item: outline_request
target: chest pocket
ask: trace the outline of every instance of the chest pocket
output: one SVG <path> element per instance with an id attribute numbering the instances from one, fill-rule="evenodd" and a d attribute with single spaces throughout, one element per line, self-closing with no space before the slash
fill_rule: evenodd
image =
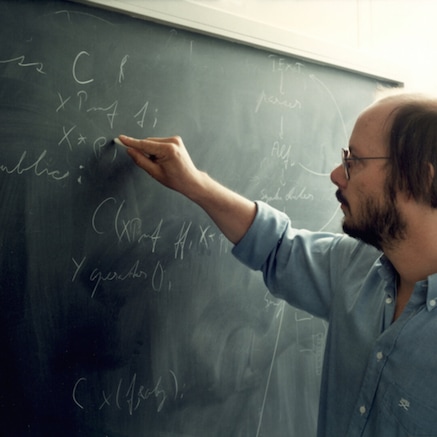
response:
<path id="1" fill-rule="evenodd" d="M 390 384 L 385 394 L 382 402 L 385 418 L 387 420 L 394 423 L 395 427 L 400 430 L 398 436 L 413 437 L 437 437 L 437 402 L 430 405 L 425 405 L 422 399 L 418 399 L 405 392 L 402 388 L 395 384 Z"/>

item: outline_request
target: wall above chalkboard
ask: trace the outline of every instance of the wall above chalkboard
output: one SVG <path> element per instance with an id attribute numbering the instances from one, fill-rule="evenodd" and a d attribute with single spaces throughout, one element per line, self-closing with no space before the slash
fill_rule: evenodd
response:
<path id="1" fill-rule="evenodd" d="M 143 0 L 69 0 L 74 2 L 98 6 L 165 24 L 238 42 L 259 48 L 273 51 L 279 54 L 296 56 L 302 59 L 309 60 L 368 75 L 378 79 L 392 81 L 402 85 L 404 81 L 401 65 L 394 64 L 381 57 L 372 56 L 367 52 L 349 49 L 344 45 L 337 45 L 282 28 L 248 19 L 240 15 L 235 15 L 209 5 L 195 2 L 175 0 L 171 1 Z"/>

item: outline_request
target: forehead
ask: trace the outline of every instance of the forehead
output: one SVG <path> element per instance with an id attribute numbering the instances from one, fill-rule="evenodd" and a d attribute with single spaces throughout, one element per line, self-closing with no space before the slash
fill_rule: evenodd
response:
<path id="1" fill-rule="evenodd" d="M 373 104 L 361 113 L 356 122 L 351 135 L 349 147 L 353 152 L 361 154 L 379 154 L 386 151 L 388 146 L 388 138 L 391 122 L 391 115 L 396 106 L 393 102 L 386 102 Z"/>

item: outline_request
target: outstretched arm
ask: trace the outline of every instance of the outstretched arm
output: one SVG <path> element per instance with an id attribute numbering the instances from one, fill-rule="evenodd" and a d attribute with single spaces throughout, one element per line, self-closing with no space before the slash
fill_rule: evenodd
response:
<path id="1" fill-rule="evenodd" d="M 251 225 L 256 213 L 256 207 L 255 203 L 221 185 L 204 172 L 197 169 L 187 151 L 180 137 L 136 139 L 122 135 L 118 138 L 128 147 L 127 151 L 136 164 L 143 169 L 159 182 L 167 187 L 179 192 L 203 208 L 227 238 L 234 244 L 238 243 Z"/>

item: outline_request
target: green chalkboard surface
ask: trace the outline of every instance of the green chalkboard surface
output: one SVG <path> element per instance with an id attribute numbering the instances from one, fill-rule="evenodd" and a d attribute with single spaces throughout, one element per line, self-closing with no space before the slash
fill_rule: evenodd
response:
<path id="1" fill-rule="evenodd" d="M 178 194 L 164 189 L 136 167 L 112 138 L 121 133 L 139 137 L 181 135 L 196 164 L 226 185 L 250 198 L 263 200 L 288 213 L 298 228 L 338 230 L 340 218 L 328 172 L 337 164 L 357 114 L 373 100 L 375 90 L 384 85 L 376 79 L 107 11 L 63 1 L 1 0 L 0 5 L 0 340 L 0 434 L 7 436 L 167 437 L 314 436 L 326 324 L 269 296 L 258 273 L 247 270 L 232 258 L 230 244 L 201 210 Z"/>

